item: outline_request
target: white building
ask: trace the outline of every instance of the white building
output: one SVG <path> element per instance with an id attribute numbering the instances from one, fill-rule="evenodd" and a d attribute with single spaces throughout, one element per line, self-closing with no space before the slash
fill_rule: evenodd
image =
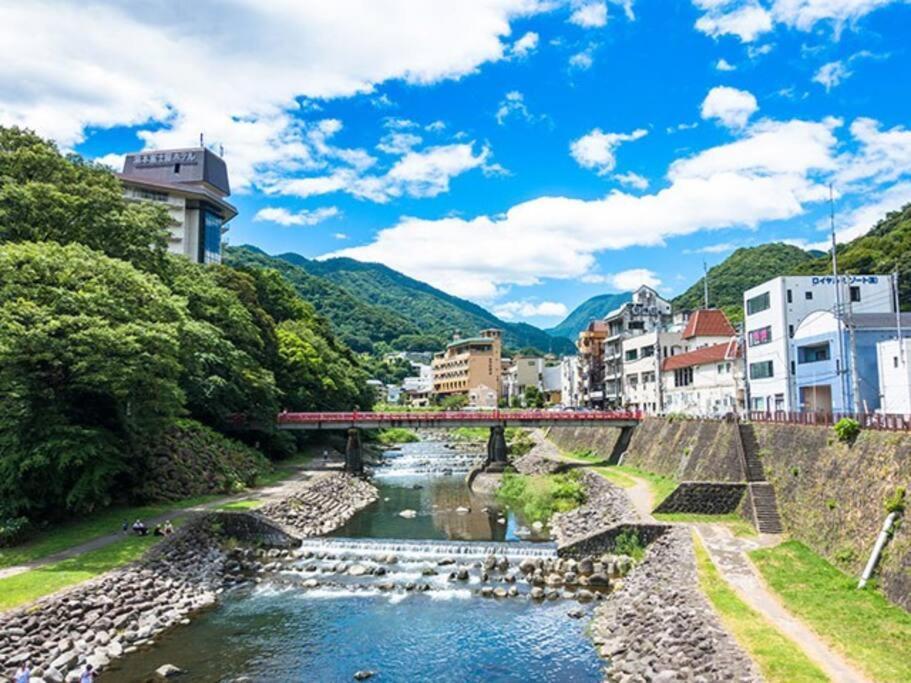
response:
<path id="1" fill-rule="evenodd" d="M 911 415 L 911 339 L 905 338 L 899 342 L 897 338 L 877 343 L 877 359 L 880 389 L 882 398 L 881 405 L 881 412 L 889 414 Z"/>
<path id="2" fill-rule="evenodd" d="M 799 407 L 795 381 L 796 363 L 792 355 L 790 340 L 799 325 L 807 315 L 816 311 L 834 311 L 836 302 L 834 277 L 830 276 L 784 276 L 775 278 L 744 292 L 746 359 L 751 411 L 794 411 Z M 857 275 L 853 276 L 839 276 L 838 286 L 843 307 L 856 313 L 867 312 L 894 312 L 891 277 L 876 275 Z"/>
<path id="3" fill-rule="evenodd" d="M 720 417 L 733 412 L 743 411 L 745 391 L 741 350 L 737 338 L 732 338 L 725 342 L 703 347 L 667 358 L 663 360 L 661 379 L 666 413 L 679 413 L 702 417 Z"/>
<path id="4" fill-rule="evenodd" d="M 562 386 L 562 364 L 546 364 L 542 371 L 542 383 L 541 390 L 544 395 L 547 402 L 554 405 L 563 403 Z"/>
<path id="5" fill-rule="evenodd" d="M 224 199 L 230 195 L 227 168 L 222 159 L 206 148 L 196 148 L 135 153 L 126 155 L 122 173 L 116 174 L 123 184 L 125 197 L 129 200 L 154 202 L 164 206 L 171 218 L 170 234 L 168 252 L 182 256 L 195 263 L 221 263 L 222 236 L 228 229 L 226 224 L 237 215 L 237 210 Z"/>
<path id="6" fill-rule="evenodd" d="M 623 375 L 624 381 L 623 402 L 626 407 L 635 410 L 641 410 L 650 414 L 659 414 L 663 412 L 662 394 L 659 382 L 661 363 L 663 358 L 679 354 L 683 351 L 682 340 L 682 331 L 679 325 L 674 330 L 664 331 L 653 331 L 625 339 L 623 343 Z"/>
<path id="7" fill-rule="evenodd" d="M 582 406 L 582 386 L 580 360 L 578 356 L 564 356 L 561 360 L 560 368 L 561 374 L 561 401 L 564 407 L 578 407 Z"/>

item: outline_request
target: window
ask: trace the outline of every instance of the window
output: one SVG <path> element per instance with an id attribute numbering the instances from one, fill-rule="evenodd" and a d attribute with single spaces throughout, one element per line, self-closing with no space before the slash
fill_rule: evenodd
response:
<path id="1" fill-rule="evenodd" d="M 638 359 L 638 349 L 631 349 L 625 352 L 625 360 L 628 362 L 634 361 Z"/>
<path id="2" fill-rule="evenodd" d="M 628 330 L 645 330 L 645 325 L 644 321 L 630 321 L 628 324 Z"/>
<path id="3" fill-rule="evenodd" d="M 787 293 L 787 303 L 792 303 L 793 301 L 792 290 L 788 289 L 786 295 Z"/>
<path id="4" fill-rule="evenodd" d="M 642 380 L 643 384 L 653 383 L 655 380 L 655 372 L 643 372 L 642 375 Z"/>
<path id="5" fill-rule="evenodd" d="M 790 360 L 790 369 L 791 375 L 797 374 L 796 373 L 796 365 L 794 360 Z"/>
<path id="6" fill-rule="evenodd" d="M 765 326 L 765 327 L 750 331 L 748 335 L 749 346 L 752 347 L 769 343 L 772 341 L 771 330 L 771 326 Z"/>
<path id="7" fill-rule="evenodd" d="M 766 401 L 764 397 L 752 397 L 751 402 L 753 410 L 758 411 L 764 411 L 765 407 Z"/>
<path id="8" fill-rule="evenodd" d="M 642 348 L 640 352 L 640 357 L 642 358 L 653 357 L 655 352 L 655 346 L 648 346 Z"/>
<path id="9" fill-rule="evenodd" d="M 804 364 L 830 360 L 830 346 L 828 342 L 808 346 L 798 347 L 798 364 Z"/>
<path id="10" fill-rule="evenodd" d="M 639 377 L 636 373 L 628 376 L 627 381 L 628 379 L 628 386 L 635 389 L 638 385 L 638 381 Z"/>
<path id="11" fill-rule="evenodd" d="M 789 338 L 793 338 L 794 334 L 794 326 L 793 324 L 789 324 L 788 329 L 789 334 Z"/>
<path id="12" fill-rule="evenodd" d="M 750 364 L 749 371 L 750 379 L 764 379 L 773 377 L 773 363 L 770 359 L 769 361 L 763 361 Z"/>
<path id="13" fill-rule="evenodd" d="M 852 303 L 861 301 L 861 291 L 859 286 L 849 286 L 849 299 Z"/>
<path id="14" fill-rule="evenodd" d="M 691 367 L 675 369 L 674 374 L 674 383 L 675 387 L 682 387 L 691 385 L 693 381 L 693 368 Z"/>
<path id="15" fill-rule="evenodd" d="M 201 212 L 201 218 L 199 248 L 200 263 L 221 263 L 221 234 L 222 222 L 220 216 L 210 211 L 206 210 Z"/>
<path id="16" fill-rule="evenodd" d="M 181 166 L 180 163 L 176 163 L 174 166 L 174 173 L 179 175 Z"/>
<path id="17" fill-rule="evenodd" d="M 767 292 L 747 300 L 747 314 L 752 315 L 768 309 L 770 308 L 770 294 Z"/>
<path id="18" fill-rule="evenodd" d="M 805 299 L 808 300 L 812 300 L 813 298 L 813 292 L 811 291 L 806 291 L 805 294 Z"/>
<path id="19" fill-rule="evenodd" d="M 897 356 L 893 357 L 893 366 L 894 368 L 898 368 L 898 360 L 899 360 Z"/>
<path id="20" fill-rule="evenodd" d="M 722 364 L 717 364 L 716 368 L 717 374 L 722 375 L 730 373 L 731 369 L 731 363 L 720 363 Z"/>

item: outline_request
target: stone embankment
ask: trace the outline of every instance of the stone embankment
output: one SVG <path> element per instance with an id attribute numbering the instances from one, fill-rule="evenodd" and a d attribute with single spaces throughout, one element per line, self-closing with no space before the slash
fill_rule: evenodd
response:
<path id="1" fill-rule="evenodd" d="M 582 474 L 582 482 L 585 489 L 587 498 L 585 503 L 576 509 L 563 513 L 559 513 L 553 516 L 550 526 L 559 547 L 566 546 L 605 529 L 620 524 L 637 523 L 639 518 L 630 500 L 624 491 L 594 472 L 587 471 Z"/>
<path id="2" fill-rule="evenodd" d="M 87 662 L 102 672 L 113 659 L 147 645 L 168 628 L 187 622 L 192 613 L 215 603 L 223 587 L 235 584 L 236 559 L 223 550 L 224 530 L 217 512 L 192 519 L 185 527 L 150 550 L 142 560 L 75 587 L 43 599 L 27 607 L 0 614 L 0 677 L 11 677 L 17 666 L 28 660 L 32 665 L 32 683 L 59 683 L 77 681 Z M 346 522 L 355 512 L 376 498 L 377 490 L 369 483 L 338 473 L 323 475 L 299 487 L 288 498 L 265 506 L 258 512 L 298 537 L 326 533 Z M 289 554 L 287 549 L 273 552 Z"/>
<path id="3" fill-rule="evenodd" d="M 293 535 L 300 538 L 325 534 L 330 532 L 343 524 L 358 511 L 378 498 L 378 490 L 369 482 L 340 473 L 331 473 L 319 477 L 298 487 L 285 497 L 262 507 L 256 512 L 281 525 Z"/>
<path id="4" fill-rule="evenodd" d="M 649 545 L 645 557 L 625 579 L 622 586 L 599 605 L 592 622 L 591 633 L 600 653 L 609 663 L 607 680 L 620 682 L 635 681 L 760 681 L 761 677 L 750 659 L 723 628 L 698 586 L 690 532 L 683 528 L 673 528 Z"/>

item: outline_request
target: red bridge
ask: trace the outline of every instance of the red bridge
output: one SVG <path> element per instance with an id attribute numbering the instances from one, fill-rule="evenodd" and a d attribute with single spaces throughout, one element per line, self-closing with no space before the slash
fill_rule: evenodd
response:
<path id="1" fill-rule="evenodd" d="M 382 412 L 283 412 L 278 415 L 277 421 L 279 429 L 300 430 L 368 429 L 395 427 L 427 428 L 486 427 L 535 427 L 601 425 L 599 426 L 635 427 L 642 418 L 641 411 L 617 411 L 567 412 L 539 410 L 481 410 L 469 411 Z"/>

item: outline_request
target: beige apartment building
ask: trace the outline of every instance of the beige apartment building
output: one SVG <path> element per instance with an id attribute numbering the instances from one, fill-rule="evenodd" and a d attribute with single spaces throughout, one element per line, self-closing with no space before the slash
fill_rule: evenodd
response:
<path id="1" fill-rule="evenodd" d="M 480 332 L 478 337 L 456 339 L 447 346 L 446 350 L 435 355 L 432 362 L 433 390 L 435 395 L 444 397 L 459 394 L 472 398 L 472 391 L 483 386 L 498 396 L 501 390 L 501 371 L 502 331 L 495 329 L 487 329 Z"/>

